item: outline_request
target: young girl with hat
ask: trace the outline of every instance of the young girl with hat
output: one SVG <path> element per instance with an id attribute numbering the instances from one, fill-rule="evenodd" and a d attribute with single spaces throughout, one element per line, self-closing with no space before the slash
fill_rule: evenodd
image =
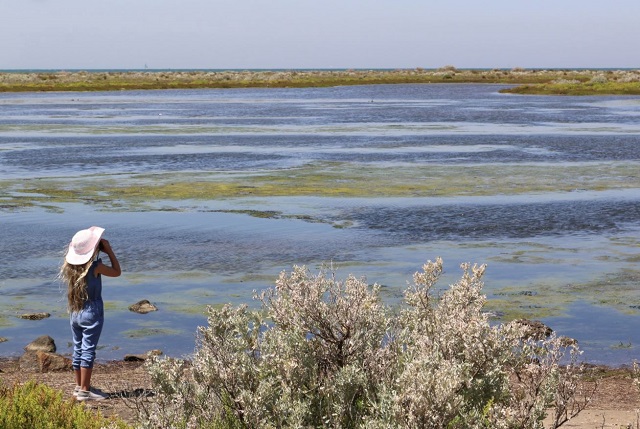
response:
<path id="1" fill-rule="evenodd" d="M 70 313 L 70 322 L 73 335 L 73 348 L 72 365 L 75 373 L 76 385 L 74 393 L 78 401 L 105 399 L 109 396 L 97 389 L 91 388 L 91 376 L 96 353 L 96 348 L 102 329 L 104 321 L 104 310 L 102 298 L 102 275 L 110 277 L 118 277 L 121 273 L 119 262 L 108 241 L 102 237 L 105 228 L 94 226 L 77 232 L 73 237 L 69 246 L 60 270 L 60 277 L 67 284 L 68 292 L 68 305 Z M 104 264 L 98 256 L 101 250 L 108 255 L 111 265 Z"/>

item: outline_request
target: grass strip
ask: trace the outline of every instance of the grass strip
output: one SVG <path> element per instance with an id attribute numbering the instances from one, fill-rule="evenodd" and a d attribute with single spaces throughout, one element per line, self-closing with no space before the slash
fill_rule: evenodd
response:
<path id="1" fill-rule="evenodd" d="M 515 68 L 511 70 L 501 69 L 458 69 L 452 66 L 446 66 L 438 69 L 352 70 L 339 70 L 237 71 L 120 71 L 98 72 L 81 71 L 77 72 L 0 72 L 0 92 L 75 91 L 149 90 L 156 89 L 239 88 L 262 87 L 320 87 L 346 85 L 393 84 L 410 83 L 486 83 L 520 85 L 515 89 L 507 89 L 503 91 L 524 94 L 569 94 L 573 95 L 600 94 L 640 94 L 640 70 L 612 70 L 604 72 L 600 70 L 547 70 Z M 595 82 L 601 85 L 590 85 Z"/>

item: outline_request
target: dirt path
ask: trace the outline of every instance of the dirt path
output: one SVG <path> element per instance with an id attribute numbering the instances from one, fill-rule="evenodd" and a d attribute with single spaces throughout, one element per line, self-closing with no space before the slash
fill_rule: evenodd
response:
<path id="1" fill-rule="evenodd" d="M 591 404 L 575 418 L 561 427 L 565 428 L 612 429 L 628 428 L 640 429 L 640 420 L 636 412 L 640 407 L 640 394 L 633 381 L 628 370 L 603 368 L 597 390 Z M 90 409 L 98 410 L 105 416 L 115 415 L 133 424 L 137 412 L 131 406 L 134 401 L 125 399 L 141 395 L 152 386 L 149 377 L 140 362 L 111 362 L 104 364 L 97 364 L 94 370 L 93 384 L 114 396 L 106 401 L 85 403 Z M 72 372 L 31 373 L 27 374 L 20 373 L 16 359 L 0 359 L 0 381 L 7 385 L 30 380 L 43 383 L 61 391 L 70 398 L 75 384 Z M 549 427 L 548 419 L 544 427 Z"/>

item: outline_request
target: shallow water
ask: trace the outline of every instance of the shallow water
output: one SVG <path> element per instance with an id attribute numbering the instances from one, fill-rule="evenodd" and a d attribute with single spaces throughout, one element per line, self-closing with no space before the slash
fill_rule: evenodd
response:
<path id="1" fill-rule="evenodd" d="M 76 230 L 92 224 L 103 226 L 125 269 L 122 278 L 104 280 L 107 318 L 99 359 L 111 359 L 157 347 L 174 356 L 193 352 L 195 328 L 207 322 L 203 314 L 206 305 L 253 303 L 253 291 L 271 287 L 278 273 L 304 263 L 313 269 L 332 261 L 342 276 L 352 273 L 383 285 L 383 298 L 391 305 L 398 303 L 411 276 L 428 260 L 443 256 L 446 269 L 442 287 L 458 279 L 460 262 L 488 263 L 485 283 L 490 307 L 503 321 L 515 317 L 540 318 L 561 334 L 577 338 L 588 361 L 621 364 L 636 358 L 640 340 L 639 262 L 640 258 L 640 97 L 550 97 L 499 95 L 496 85 L 397 85 L 300 89 L 190 90 L 107 93 L 0 94 L 0 335 L 10 340 L 0 344 L 0 355 L 17 354 L 35 335 L 50 334 L 63 354 L 69 351 L 69 332 L 63 292 L 54 278 L 65 244 Z M 325 165 L 347 178 L 434 187 L 434 196 L 383 195 L 376 198 L 248 195 L 231 198 L 130 201 L 126 199 L 91 204 L 79 184 L 134 186 L 142 180 L 184 181 L 183 174 L 197 174 L 223 181 L 240 173 L 259 183 L 262 174 L 283 176 Z M 57 189 L 78 192 L 77 199 L 32 194 L 34 184 L 53 180 Z M 126 307 L 141 299 L 150 299 L 161 311 L 145 315 L 132 314 Z M 50 311 L 51 319 L 26 322 L 15 315 L 30 311 Z M 471 185 L 465 193 L 444 186 L 461 178 Z"/>

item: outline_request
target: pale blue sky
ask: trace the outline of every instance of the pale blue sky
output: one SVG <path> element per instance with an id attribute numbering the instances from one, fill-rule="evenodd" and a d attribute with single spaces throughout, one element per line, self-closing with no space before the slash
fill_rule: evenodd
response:
<path id="1" fill-rule="evenodd" d="M 51 69 L 144 68 L 234 68 L 435 68 L 450 64 L 460 68 L 544 68 L 611 67 L 640 68 L 640 0 L 441 0 L 437 1 L 401 0 L 227 0 L 0 0 L 0 69 Z"/>

